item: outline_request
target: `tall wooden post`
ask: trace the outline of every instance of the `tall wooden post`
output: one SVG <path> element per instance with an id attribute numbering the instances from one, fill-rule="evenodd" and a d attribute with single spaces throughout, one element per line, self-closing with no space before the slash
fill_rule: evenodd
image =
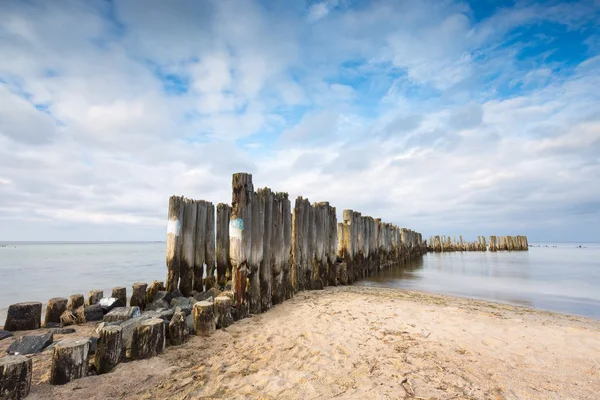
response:
<path id="1" fill-rule="evenodd" d="M 262 258 L 260 266 L 260 296 L 261 310 L 264 312 L 272 307 L 272 250 L 271 246 L 273 227 L 273 223 L 272 219 L 273 213 L 273 202 L 274 196 L 269 188 L 258 189 L 257 195 L 262 203 L 262 209 L 264 210 L 263 221 L 264 236 L 262 242 L 263 247 L 262 254 Z"/>
<path id="2" fill-rule="evenodd" d="M 226 284 L 231 278 L 230 248 L 229 247 L 229 227 L 231 212 L 231 208 L 228 204 L 218 203 L 217 208 L 216 235 L 216 252 L 217 276 L 218 286 L 223 289 L 226 285 Z"/>
<path id="3" fill-rule="evenodd" d="M 284 299 L 291 299 L 293 296 L 293 287 L 291 273 L 291 256 L 292 238 L 291 203 L 288 196 L 288 193 L 284 193 L 284 196 L 282 200 L 283 216 L 283 258 L 282 262 L 283 274 Z"/>
<path id="4" fill-rule="evenodd" d="M 205 289 L 208 290 L 214 286 L 216 280 L 215 275 L 215 267 L 216 261 L 215 250 L 215 209 L 213 203 L 208 202 L 207 205 L 206 230 L 205 247 L 205 258 L 206 270 Z"/>
<path id="5" fill-rule="evenodd" d="M 252 175 L 245 173 L 235 173 L 232 179 L 232 206 L 231 219 L 229 228 L 230 244 L 230 256 L 232 267 L 232 290 L 234 294 L 234 306 L 236 307 L 239 319 L 247 317 L 249 308 L 247 292 L 247 282 L 251 249 L 252 218 L 252 203 L 254 192 L 252 181 Z"/>
<path id="6" fill-rule="evenodd" d="M 166 262 L 168 271 L 167 274 L 166 285 L 167 291 L 171 292 L 177 289 L 180 276 L 181 244 L 181 227 L 183 215 L 183 197 L 179 196 L 171 196 L 169 201 L 167 233 L 166 246 Z"/>
<path id="7" fill-rule="evenodd" d="M 179 288 L 184 296 L 190 296 L 194 285 L 194 264 L 196 241 L 196 228 L 197 204 L 194 200 L 188 199 L 184 199 L 184 210 L 182 228 L 182 255 L 180 265 L 180 277 Z"/>
<path id="8" fill-rule="evenodd" d="M 249 267 L 249 273 L 248 277 L 250 286 L 248 290 L 249 312 L 256 315 L 262 311 L 261 300 L 261 288 L 260 269 L 263 259 L 265 222 L 264 197 L 264 192 L 260 191 L 254 194 L 252 202 L 252 228 L 251 249 Z"/>
<path id="9" fill-rule="evenodd" d="M 204 266 L 206 259 L 206 238 L 209 233 L 207 230 L 208 204 L 206 201 L 201 200 L 196 202 L 196 211 L 195 238 L 194 254 L 192 271 L 193 275 L 193 290 L 200 292 L 204 291 L 204 286 L 203 282 L 204 276 Z"/>

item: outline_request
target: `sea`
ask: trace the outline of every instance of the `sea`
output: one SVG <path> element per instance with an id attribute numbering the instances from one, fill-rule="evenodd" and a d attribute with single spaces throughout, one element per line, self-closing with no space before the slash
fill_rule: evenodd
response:
<path id="1" fill-rule="evenodd" d="M 396 267 L 356 283 L 356 285 L 414 290 L 487 300 L 600 319 L 600 243 L 534 243 L 527 251 L 428 253 L 419 260 L 400 267 Z M 53 297 L 66 297 L 78 293 L 86 295 L 91 289 L 102 289 L 107 296 L 115 286 L 127 286 L 129 296 L 134 282 L 164 281 L 166 276 L 165 255 L 166 244 L 162 242 L 0 242 L 0 325 L 4 322 L 8 305 L 29 300 L 44 302 Z"/>

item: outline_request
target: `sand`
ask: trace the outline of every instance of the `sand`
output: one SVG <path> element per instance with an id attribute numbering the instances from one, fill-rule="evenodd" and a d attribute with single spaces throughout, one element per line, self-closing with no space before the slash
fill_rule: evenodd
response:
<path id="1" fill-rule="evenodd" d="M 122 363 L 110 374 L 88 377 L 56 388 L 46 383 L 50 351 L 34 356 L 34 383 L 29 399 L 182 399 L 213 398 L 280 399 L 399 399 L 597 399 L 600 391 L 600 321 L 495 303 L 415 292 L 361 287 L 335 287 L 320 291 L 304 292 L 264 314 L 245 319 L 207 338 L 193 337 L 186 345 L 168 348 L 161 356 L 149 360 Z M 93 327 L 81 327 L 76 335 L 89 333 Z M 0 341 L 0 351 L 4 350 L 11 339 Z"/>

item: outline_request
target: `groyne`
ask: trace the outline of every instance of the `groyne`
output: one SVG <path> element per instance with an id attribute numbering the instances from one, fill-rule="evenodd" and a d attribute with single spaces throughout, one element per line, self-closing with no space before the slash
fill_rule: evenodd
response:
<path id="1" fill-rule="evenodd" d="M 330 285 L 348 284 L 382 270 L 420 256 L 428 249 L 420 233 L 393 225 L 353 210 L 343 210 L 343 222 L 338 223 L 336 209 L 327 202 L 311 203 L 307 198 L 297 197 L 292 208 L 288 193 L 272 191 L 269 187 L 255 190 L 251 173 L 236 173 L 232 179 L 232 204 L 217 204 L 216 225 L 213 204 L 202 200 L 193 200 L 180 196 L 172 196 L 169 201 L 167 249 L 167 290 L 178 288 L 185 295 L 209 289 L 216 281 L 218 289 L 232 291 L 234 312 L 236 319 L 263 312 L 303 290 L 318 290 Z M 199 255 L 216 254 L 216 266 L 212 265 L 214 256 L 199 259 Z M 203 263 L 206 268 L 202 276 L 195 271 L 201 271 Z M 194 220 L 201 228 L 193 229 Z M 193 246 L 202 249 L 194 251 Z"/>
<path id="2" fill-rule="evenodd" d="M 485 236 L 478 236 L 477 241 L 464 241 L 462 235 L 459 238 L 441 235 L 431 236 L 428 243 L 427 250 L 433 252 L 451 252 L 474 251 L 489 251 L 493 252 L 500 251 L 527 251 L 529 247 L 527 236 L 520 235 L 514 236 L 490 236 L 488 243 Z"/>

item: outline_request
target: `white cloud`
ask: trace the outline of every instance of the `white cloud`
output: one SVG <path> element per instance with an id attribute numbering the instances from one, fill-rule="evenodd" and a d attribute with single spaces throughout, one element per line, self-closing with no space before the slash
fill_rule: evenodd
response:
<path id="1" fill-rule="evenodd" d="M 495 234 L 517 230 L 545 235 L 551 227 L 599 235 L 598 228 L 590 225 L 598 202 L 600 97 L 595 89 L 600 86 L 600 67 L 591 35 L 588 59 L 561 75 L 552 73 L 555 64 L 523 69 L 514 57 L 525 44 L 508 42 L 508 34 L 519 25 L 549 20 L 577 29 L 593 20 L 589 5 L 578 3 L 543 7 L 527 4 L 501 10 L 485 20 L 475 21 L 467 4 L 460 2 L 375 2 L 353 8 L 351 2 L 319 2 L 301 10 L 298 5 L 266 7 L 253 1 L 182 1 L 167 5 L 160 0 L 141 7 L 136 1 L 90 4 L 72 1 L 57 9 L 42 2 L 9 2 L 0 16 L 0 203 L 0 221 L 22 221 L 17 231 L 0 222 L 0 239 L 86 238 L 161 239 L 168 195 L 178 194 L 215 201 L 230 201 L 230 173 L 252 171 L 257 187 L 268 186 L 317 201 L 327 200 L 339 210 L 350 208 L 428 233 Z M 183 88 L 178 94 L 164 90 L 166 73 Z"/>

